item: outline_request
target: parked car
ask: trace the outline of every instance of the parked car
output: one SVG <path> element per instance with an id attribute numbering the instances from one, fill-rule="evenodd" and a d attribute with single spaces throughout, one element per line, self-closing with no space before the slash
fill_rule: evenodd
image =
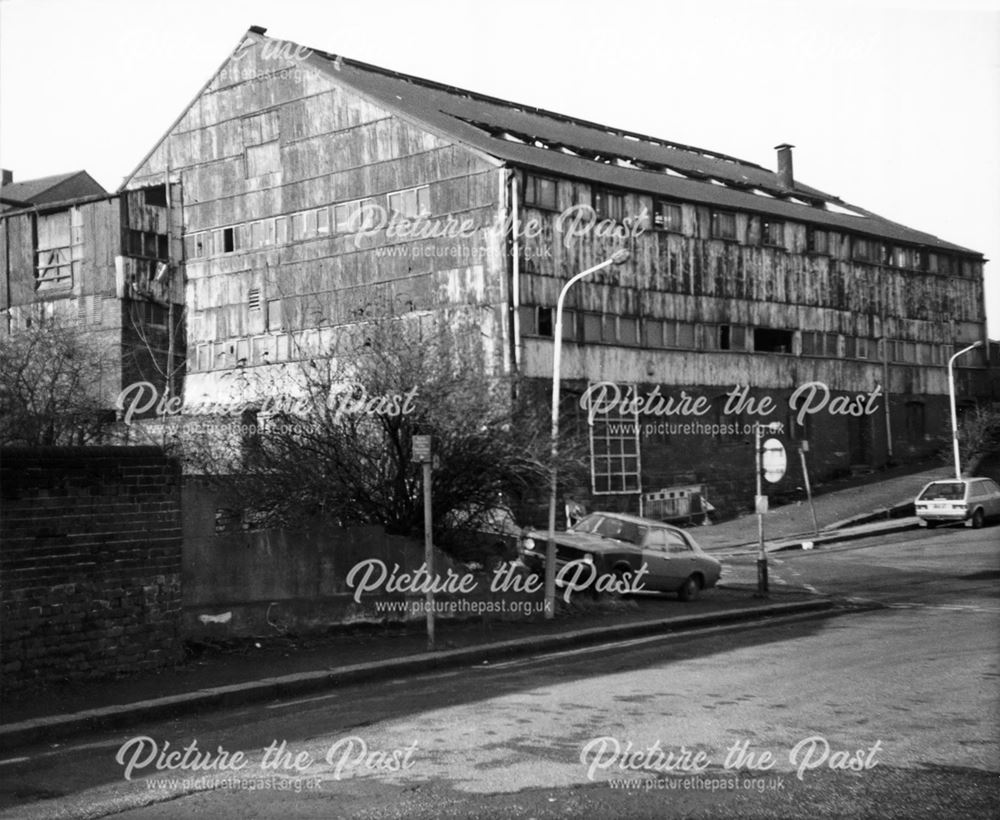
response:
<path id="1" fill-rule="evenodd" d="M 1000 518 L 1000 486 L 990 478 L 964 478 L 933 481 L 925 486 L 915 500 L 916 515 L 930 528 L 940 523 L 965 521 L 974 528 L 979 528 L 989 519 Z"/>
<path id="2" fill-rule="evenodd" d="M 501 563 L 514 560 L 518 557 L 518 544 L 522 531 L 509 507 L 499 505 L 474 518 L 467 510 L 453 511 L 447 518 L 445 532 L 440 535 L 436 543 L 457 560 L 467 564 L 476 564 L 491 572 Z"/>
<path id="3" fill-rule="evenodd" d="M 636 588 L 658 591 L 675 592 L 685 601 L 696 598 L 702 590 L 716 586 L 723 567 L 718 560 L 706 554 L 686 531 L 658 521 L 624 514 L 605 512 L 595 512 L 586 516 L 566 531 L 556 533 L 556 577 L 570 562 L 583 561 L 593 563 L 598 575 L 613 575 L 624 581 L 636 579 Z M 518 546 L 522 562 L 536 572 L 545 572 L 547 531 L 527 530 Z"/>

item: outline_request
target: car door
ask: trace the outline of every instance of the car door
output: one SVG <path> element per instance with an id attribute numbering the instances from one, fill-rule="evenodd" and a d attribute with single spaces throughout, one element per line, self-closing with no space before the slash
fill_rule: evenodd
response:
<path id="1" fill-rule="evenodd" d="M 691 546 L 681 533 L 666 529 L 665 534 L 667 545 L 667 553 L 670 560 L 672 589 L 676 589 L 692 574 L 697 570 L 696 554 Z"/>
<path id="2" fill-rule="evenodd" d="M 667 551 L 667 543 L 665 530 L 655 527 L 650 527 L 646 535 L 642 549 L 642 559 L 648 573 L 640 580 L 646 589 L 657 590 L 674 589 L 676 585 L 671 585 L 673 576 L 670 556 Z"/>

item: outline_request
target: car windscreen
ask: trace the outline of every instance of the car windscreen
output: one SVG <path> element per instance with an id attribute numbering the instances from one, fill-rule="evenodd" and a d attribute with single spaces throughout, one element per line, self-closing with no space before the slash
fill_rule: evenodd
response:
<path id="1" fill-rule="evenodd" d="M 965 484 L 958 482 L 935 482 L 926 487 L 919 497 L 922 500 L 942 499 L 940 500 L 960 500 L 964 498 L 965 494 Z"/>
<path id="2" fill-rule="evenodd" d="M 645 528 L 633 522 L 623 520 L 608 516 L 591 515 L 585 517 L 571 528 L 572 532 L 590 533 L 634 544 L 641 544 L 645 534 Z"/>

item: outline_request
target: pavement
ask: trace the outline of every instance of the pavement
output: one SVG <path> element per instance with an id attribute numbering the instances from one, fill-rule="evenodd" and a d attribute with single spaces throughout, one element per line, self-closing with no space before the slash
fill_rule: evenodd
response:
<path id="1" fill-rule="evenodd" d="M 753 553 L 757 548 L 757 520 L 753 514 L 721 524 L 695 528 L 691 531 L 706 550 L 723 558 L 725 567 L 721 587 L 704 592 L 699 600 L 683 603 L 672 597 L 652 594 L 592 601 L 579 600 L 560 607 L 555 618 L 518 621 L 487 619 L 460 622 L 438 621 L 435 649 L 429 651 L 423 624 L 341 628 L 324 635 L 251 639 L 225 644 L 189 644 L 187 657 L 173 668 L 100 681 L 67 684 L 6 696 L 0 715 L 0 750 L 49 741 L 80 732 L 121 727 L 205 709 L 232 706 L 352 684 L 412 675 L 432 669 L 485 664 L 513 656 L 536 654 L 570 646 L 611 642 L 645 634 L 681 632 L 718 625 L 751 626 L 781 617 L 825 616 L 842 610 L 843 604 L 772 576 L 770 598 L 757 598 Z M 949 472 L 943 467 L 918 473 L 877 476 L 863 486 L 849 486 L 816 496 L 814 505 L 819 535 L 814 528 L 811 508 L 806 502 L 774 509 L 765 516 L 766 550 L 821 548 L 823 544 L 919 526 L 916 518 L 890 516 L 904 512 L 923 484 Z"/>

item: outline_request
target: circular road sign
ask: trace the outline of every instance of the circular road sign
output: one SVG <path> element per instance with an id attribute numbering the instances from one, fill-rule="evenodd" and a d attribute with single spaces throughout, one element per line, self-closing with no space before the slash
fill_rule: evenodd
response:
<path id="1" fill-rule="evenodd" d="M 775 438 L 769 438 L 763 443 L 762 466 L 765 479 L 773 484 L 778 481 L 785 475 L 787 464 L 787 457 L 785 449 L 781 442 Z"/>

